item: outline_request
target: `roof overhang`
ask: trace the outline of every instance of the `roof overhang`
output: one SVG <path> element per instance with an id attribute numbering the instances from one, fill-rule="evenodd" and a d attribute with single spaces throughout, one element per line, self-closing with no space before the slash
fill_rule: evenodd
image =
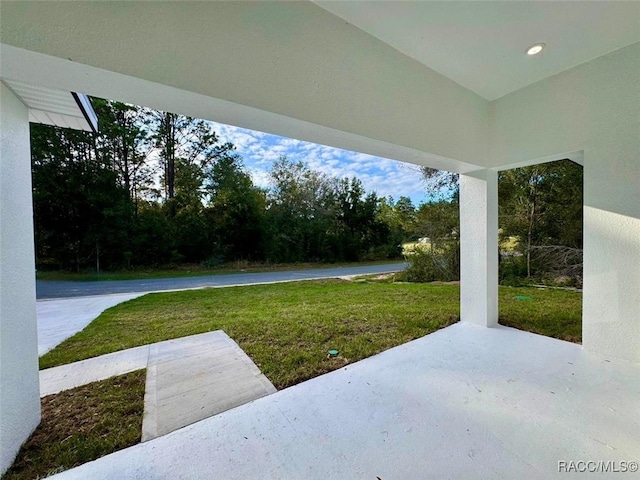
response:
<path id="1" fill-rule="evenodd" d="M 2 82 L 17 95 L 20 99 L 29 109 L 29 122 L 38 123 L 84 131 L 98 132 L 98 119 L 88 96 L 81 93 L 71 92 L 33 85 L 20 81 L 2 78 Z"/>

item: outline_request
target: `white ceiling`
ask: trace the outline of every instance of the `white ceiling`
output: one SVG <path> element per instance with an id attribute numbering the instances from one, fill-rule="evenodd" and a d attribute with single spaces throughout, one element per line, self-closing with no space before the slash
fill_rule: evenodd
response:
<path id="1" fill-rule="evenodd" d="M 616 2 L 566 1 L 547 2 L 537 1 L 520 2 L 516 1 L 416 1 L 412 2 L 384 1 L 334 1 L 316 0 L 318 5 L 485 98 L 493 100 L 540 80 L 633 43 L 640 41 L 640 1 Z M 531 57 L 524 54 L 525 49 L 538 41 L 548 45 L 541 54 Z"/>

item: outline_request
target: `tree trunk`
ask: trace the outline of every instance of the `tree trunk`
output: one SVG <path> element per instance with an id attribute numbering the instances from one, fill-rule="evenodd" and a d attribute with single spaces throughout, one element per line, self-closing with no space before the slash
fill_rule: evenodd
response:
<path id="1" fill-rule="evenodd" d="M 527 236 L 527 278 L 531 278 L 531 258 L 532 236 L 536 212 L 536 184 L 538 173 L 538 171 L 536 167 L 529 181 L 529 193 L 530 197 L 529 199 L 531 206 L 529 216 L 529 222 Z"/>
<path id="2" fill-rule="evenodd" d="M 169 113 L 165 113 L 166 140 L 165 151 L 167 195 L 168 199 L 174 198 L 175 194 L 175 118 L 174 114 Z"/>

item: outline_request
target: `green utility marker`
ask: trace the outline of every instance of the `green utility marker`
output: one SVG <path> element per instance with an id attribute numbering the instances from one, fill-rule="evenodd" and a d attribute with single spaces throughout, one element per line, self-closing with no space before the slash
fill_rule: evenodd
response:
<path id="1" fill-rule="evenodd" d="M 532 297 L 528 296 L 515 296 L 515 299 L 518 300 L 532 300 Z"/>
<path id="2" fill-rule="evenodd" d="M 338 355 L 339 351 L 337 350 L 329 350 L 328 352 L 328 356 L 330 357 L 334 357 Z"/>

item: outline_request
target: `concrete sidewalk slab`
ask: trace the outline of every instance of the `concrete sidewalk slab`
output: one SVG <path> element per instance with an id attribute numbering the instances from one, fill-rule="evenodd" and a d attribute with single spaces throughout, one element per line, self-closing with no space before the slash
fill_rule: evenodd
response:
<path id="1" fill-rule="evenodd" d="M 275 388 L 237 344 L 221 330 L 173 340 L 151 345 L 148 365 L 142 438 L 144 442 L 256 399 L 277 392 Z"/>
<path id="2" fill-rule="evenodd" d="M 66 298 L 51 300 L 38 300 L 37 305 L 38 347 L 38 355 L 41 356 L 69 337 L 82 330 L 105 310 L 118 304 L 142 296 L 146 293 L 128 293 L 124 294 L 95 296 L 91 297 Z"/>
<path id="3" fill-rule="evenodd" d="M 264 396 L 275 393 L 276 389 L 253 362 L 231 338 L 222 330 L 142 346 L 40 371 L 40 391 L 42 397 L 90 383 L 144 368 L 147 372 L 142 440 L 149 440 Z"/>
<path id="4" fill-rule="evenodd" d="M 40 371 L 40 396 L 42 397 L 97 381 L 120 375 L 147 367 L 149 355 L 150 345 L 145 345 L 69 364 L 46 369 Z"/>

